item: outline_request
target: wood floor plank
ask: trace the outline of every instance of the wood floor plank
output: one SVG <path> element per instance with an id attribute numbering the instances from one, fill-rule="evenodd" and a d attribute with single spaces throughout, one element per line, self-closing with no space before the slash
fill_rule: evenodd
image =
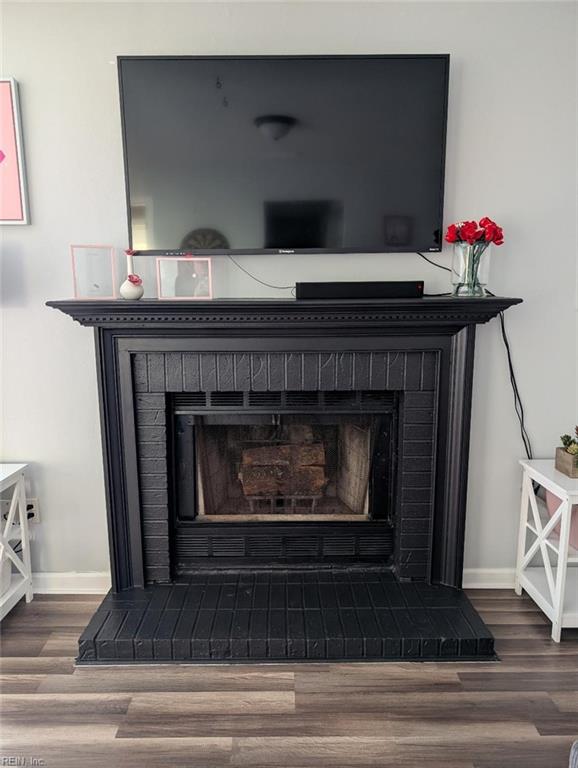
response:
<path id="1" fill-rule="evenodd" d="M 3 722 L 8 718 L 14 721 L 21 719 L 31 722 L 37 721 L 41 722 L 64 721 L 88 715 L 126 715 L 132 696 L 125 694 L 37 694 L 33 696 L 19 694 L 5 694 L 2 698 L 2 718 Z"/>
<path id="2" fill-rule="evenodd" d="M 542 624 L 496 624 L 488 623 L 489 628 L 496 640 L 509 639 L 530 640 L 550 639 L 551 625 Z"/>
<path id="3" fill-rule="evenodd" d="M 17 632 L 6 632 L 2 626 L 2 631 L 0 637 L 0 667 L 1 665 L 1 658 L 6 658 L 11 656 L 24 657 L 34 657 L 39 655 L 50 636 L 49 632 L 41 634 L 30 635 L 29 633 Z"/>
<path id="4" fill-rule="evenodd" d="M 67 674 L 72 675 L 75 668 L 74 659 L 70 657 L 44 657 L 40 656 L 32 658 L 11 656 L 0 659 L 0 671 L 2 675 L 17 675 L 22 673 L 29 674 L 55 674 L 62 675 Z"/>
<path id="5" fill-rule="evenodd" d="M 55 601 L 40 600 L 36 598 L 30 603 L 20 602 L 3 621 L 2 632 L 9 632 L 16 628 L 21 632 L 28 630 L 33 634 L 57 630 L 83 629 L 91 618 L 98 604 L 92 599 L 70 602 L 65 600 Z"/>
<path id="6" fill-rule="evenodd" d="M 578 687 L 578 671 L 573 672 L 549 670 L 519 674 L 514 672 L 499 674 L 489 672 L 485 674 L 463 672 L 465 673 L 457 673 L 465 691 L 576 691 Z"/>
<path id="7" fill-rule="evenodd" d="M 76 657 L 78 653 L 78 649 L 79 631 L 71 630 L 73 631 L 59 631 L 51 632 L 46 638 L 39 655 L 44 656 L 61 656 Z"/>
<path id="8" fill-rule="evenodd" d="M 573 712 L 578 713 L 578 691 L 574 690 L 574 691 L 551 692 L 550 697 L 561 712 Z M 577 732 L 578 730 L 578 721 L 577 723 Z"/>
<path id="9" fill-rule="evenodd" d="M 435 670 L 430 669 L 427 675 L 423 675 L 423 669 L 415 665 L 381 664 L 358 668 L 341 666 L 318 672 L 295 672 L 295 690 L 301 692 L 322 692 L 328 695 L 345 693 L 349 694 L 359 691 L 363 693 L 386 692 L 386 693 L 416 691 L 424 693 L 462 690 L 457 672 L 452 669 L 452 665 L 437 665 Z"/>
<path id="10" fill-rule="evenodd" d="M 232 716 L 228 721 L 224 718 L 214 721 L 207 717 L 196 718 L 187 724 L 183 718 L 171 722 L 167 717 L 157 721 L 151 720 L 146 729 L 143 723 L 132 723 L 129 718 L 120 728 L 116 738 L 130 737 L 149 738 L 149 732 L 152 736 L 167 738 L 201 735 L 227 735 L 237 738 L 252 736 L 260 738 L 326 738 L 330 740 L 338 738 L 372 738 L 377 731 L 382 738 L 395 739 L 412 736 L 417 739 L 440 739 L 448 732 L 448 724 L 440 721 L 390 720 L 370 720 L 358 717 L 349 724 L 350 717 L 342 717 L 339 721 L 336 717 L 322 718 L 289 717 L 284 720 L 279 717 Z M 486 734 L 489 726 L 483 723 L 461 723 L 452 727 L 450 739 L 454 742 Z M 522 738 L 537 735 L 531 725 L 510 722 L 510 732 Z"/>
<path id="11" fill-rule="evenodd" d="M 195 716 L 199 714 L 216 715 L 257 714 L 261 715 L 291 713 L 295 711 L 295 694 L 291 691 L 218 691 L 197 692 L 137 693 L 132 696 L 128 714 L 133 718 L 153 719 L 158 716 L 179 717 Z"/>
<path id="12" fill-rule="evenodd" d="M 38 674 L 14 674 L 0 675 L 0 693 L 3 696 L 7 694 L 35 693 L 46 678 L 46 675 Z"/>
<path id="13" fill-rule="evenodd" d="M 470 600 L 475 604 L 480 600 L 491 600 L 497 603 L 501 602 L 503 600 L 510 600 L 515 599 L 521 601 L 532 601 L 526 593 L 524 593 L 520 596 L 516 595 L 513 589 L 493 589 L 485 588 L 483 589 L 466 589 L 465 591 Z"/>
<path id="14" fill-rule="evenodd" d="M 51 675 L 41 684 L 40 693 L 121 692 L 133 693 L 139 692 L 219 691 L 292 691 L 294 687 L 294 675 L 290 667 L 274 668 L 266 666 L 229 666 L 159 665 L 147 667 L 134 666 L 114 667 L 76 668 L 72 676 Z"/>
<path id="15" fill-rule="evenodd" d="M 372 749 L 368 748 L 367 740 L 357 740 L 358 754 L 353 760 L 349 749 L 341 758 L 338 749 L 333 749 L 326 743 L 311 751 L 311 758 L 307 759 L 307 744 L 295 749 L 297 761 L 293 762 L 291 758 L 280 764 L 294 768 L 312 768 L 317 765 L 326 768 L 348 768 L 353 765 L 386 768 L 435 768 L 471 766 L 475 768 L 526 768 L 567 768 L 570 748 L 572 740 L 566 737 L 536 737 L 521 739 L 485 739 L 480 742 L 471 740 L 467 743 L 446 744 L 429 740 L 392 739 L 383 741 L 375 740 Z M 233 764 L 242 765 L 250 764 L 262 768 L 270 764 L 254 761 L 260 754 L 252 745 L 251 754 L 247 749 L 243 754 L 238 747 L 243 745 L 241 740 L 234 740 Z"/>
<path id="16" fill-rule="evenodd" d="M 492 691 L 434 692 L 429 694 L 417 693 L 396 693 L 393 698 L 387 691 L 378 693 L 370 690 L 355 692 L 347 691 L 340 695 L 335 693 L 295 693 L 296 712 L 321 713 L 362 713 L 380 714 L 383 719 L 406 718 L 438 719 L 448 722 L 486 722 L 516 720 L 535 722 L 542 716 L 559 714 L 559 710 L 546 691 Z"/>
<path id="17" fill-rule="evenodd" d="M 232 761 L 233 765 L 243 765 L 291 768 L 295 766 L 320 766 L 331 768 L 337 764 L 352 766 L 383 766 L 388 758 L 397 757 L 405 745 L 411 743 L 411 738 L 351 737 L 245 737 L 234 739 Z M 468 734 L 467 729 L 455 728 L 450 724 L 439 730 L 439 735 L 426 738 L 428 744 L 446 745 L 450 742 L 461 750 L 463 745 L 473 740 L 479 747 L 486 744 L 491 745 L 498 741 L 505 743 L 531 741 L 539 737 L 532 726 L 520 724 L 515 727 L 510 723 L 477 729 L 474 734 Z M 469 750 L 466 745 L 465 754 L 458 756 L 462 763 L 473 762 L 472 756 L 468 755 Z"/>
<path id="18" fill-rule="evenodd" d="M 76 741 L 109 742 L 115 738 L 118 728 L 118 716 L 115 717 L 116 722 L 93 722 L 89 716 L 77 724 L 52 722 L 48 723 L 28 723 L 20 721 L 13 722 L 8 719 L 3 724 L 0 740 L 0 745 L 3 749 L 12 748 L 27 742 L 29 751 L 43 748 L 53 743 L 58 743 L 64 745 L 73 745 Z"/>
<path id="19" fill-rule="evenodd" d="M 478 598 L 471 601 L 478 612 L 512 612 L 516 614 L 523 613 L 540 613 L 539 609 L 533 601 L 527 597 L 518 597 L 514 595 L 509 598 L 505 597 L 499 600 L 490 597 L 486 598 Z"/>
<path id="20" fill-rule="evenodd" d="M 578 642 L 563 637 L 562 642 L 557 644 L 552 642 L 549 633 L 539 638 L 518 637 L 516 638 L 499 638 L 496 644 L 496 652 L 500 658 L 511 655 L 546 655 L 552 658 L 557 658 L 568 655 L 575 655 L 578 651 Z"/>
<path id="21" fill-rule="evenodd" d="M 544 671 L 550 669 L 560 671 L 566 670 L 574 672 L 578 669 L 578 652 L 575 653 L 560 654 L 555 656 L 547 654 L 515 654 L 503 655 L 500 663 L 491 666 L 487 665 L 485 671 L 480 663 L 474 670 L 473 666 L 469 669 L 464 665 L 455 671 L 459 672 L 464 671 L 482 671 L 511 672 L 515 671 L 519 673 L 526 672 Z M 578 646 L 574 649 L 578 651 Z"/>
<path id="22" fill-rule="evenodd" d="M 541 612 L 526 610 L 527 611 L 515 610 L 488 610 L 475 606 L 484 621 L 490 626 L 505 625 L 531 625 L 536 626 L 545 625 L 551 628 L 551 623 L 547 617 Z"/>
<path id="23" fill-rule="evenodd" d="M 47 767 L 54 766 L 58 768 L 135 768 L 154 768 L 178 766 L 178 768 L 222 768 L 229 765 L 232 751 L 232 739 L 225 737 L 219 738 L 193 738 L 169 740 L 163 739 L 153 740 L 115 739 L 95 743 L 91 738 L 78 738 L 60 743 L 53 741 L 40 746 L 35 744 L 31 745 L 25 740 L 20 744 L 16 742 L 11 744 L 11 754 L 40 758 Z"/>
<path id="24" fill-rule="evenodd" d="M 547 714 L 537 722 L 536 727 L 540 735 L 547 736 L 562 736 L 567 735 L 578 739 L 578 719 L 575 712 L 559 713 L 555 714 Z"/>
<path id="25" fill-rule="evenodd" d="M 504 743 L 498 741 L 494 744 L 489 744 L 477 750 L 468 747 L 467 752 L 472 754 L 473 758 L 474 768 L 568 768 L 570 750 L 573 741 L 572 737 L 564 736 L 562 737 L 543 737 L 522 742 Z"/>

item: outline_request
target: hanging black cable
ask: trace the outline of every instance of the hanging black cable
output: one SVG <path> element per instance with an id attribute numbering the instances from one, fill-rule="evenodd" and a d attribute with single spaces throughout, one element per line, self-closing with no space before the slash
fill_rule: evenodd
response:
<path id="1" fill-rule="evenodd" d="M 418 256 L 419 256 L 427 262 L 436 267 L 443 270 L 451 273 L 452 272 L 451 268 L 447 267 L 444 266 L 435 262 L 420 252 L 416 252 Z"/>
<path id="2" fill-rule="evenodd" d="M 530 438 L 525 425 L 525 413 L 514 369 L 510 345 L 506 330 L 505 324 L 504 313 L 499 311 L 499 319 L 502 339 L 506 351 L 509 375 L 514 398 L 514 406 L 519 425 L 521 438 L 525 451 L 526 455 L 529 460 L 533 459 L 533 450 Z M 451 272 L 452 270 L 429 259 L 422 253 L 416 252 L 419 256 L 440 269 Z M 489 291 L 486 291 L 491 296 L 495 295 Z"/>
<path id="3" fill-rule="evenodd" d="M 533 450 L 530 438 L 525 425 L 525 414 L 514 370 L 509 340 L 506 331 L 505 324 L 504 313 L 500 311 L 499 318 L 502 338 L 506 351 L 510 380 L 514 397 L 514 405 L 519 424 L 521 438 L 525 449 L 526 455 L 529 460 L 533 459 Z"/>
<path id="4" fill-rule="evenodd" d="M 227 254 L 230 260 L 237 268 L 243 272 L 252 279 L 263 286 L 278 290 L 290 290 L 294 291 L 295 285 L 287 286 L 281 286 L 272 284 L 262 280 L 254 275 L 250 272 L 244 267 L 235 260 L 231 255 Z"/>

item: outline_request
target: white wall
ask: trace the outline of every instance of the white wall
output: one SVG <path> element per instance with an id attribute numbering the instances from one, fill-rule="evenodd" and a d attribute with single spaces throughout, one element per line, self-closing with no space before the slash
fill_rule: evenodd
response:
<path id="1" fill-rule="evenodd" d="M 489 215 L 505 226 L 506 244 L 496 251 L 491 280 L 493 292 L 523 297 L 525 303 L 507 313 L 507 323 L 536 456 L 551 456 L 559 435 L 576 424 L 576 6 L 572 3 L 293 3 L 121 4 L 111 3 L 35 4 L 6 2 L 3 7 L 2 70 L 20 81 L 32 219 L 32 226 L 2 229 L 3 325 L 2 436 L 4 459 L 32 462 L 33 494 L 40 498 L 42 523 L 36 530 L 34 560 L 37 571 L 95 571 L 107 569 L 105 512 L 92 332 L 44 305 L 45 300 L 71 296 L 68 244 L 91 241 L 126 247 L 125 205 L 115 55 L 145 53 L 315 53 L 448 52 L 452 54 L 445 220 Z M 517 461 L 522 452 L 497 321 L 479 329 L 476 362 L 466 560 L 468 568 L 508 568 L 513 565 L 518 514 L 519 473 Z M 298 279 L 425 278 L 429 292 L 448 290 L 445 274 L 410 255 L 247 258 L 244 263 L 266 280 L 288 284 Z M 216 266 L 219 295 L 256 296 L 272 295 L 223 261 Z"/>

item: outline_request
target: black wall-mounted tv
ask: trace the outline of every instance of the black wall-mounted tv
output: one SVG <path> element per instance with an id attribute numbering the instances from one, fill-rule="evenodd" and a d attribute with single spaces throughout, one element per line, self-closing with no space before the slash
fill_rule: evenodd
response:
<path id="1" fill-rule="evenodd" d="M 448 55 L 380 55 L 376 56 L 119 57 L 119 74 L 130 243 L 134 250 L 153 252 L 185 251 L 197 254 L 387 252 L 439 251 L 441 247 L 449 62 Z"/>

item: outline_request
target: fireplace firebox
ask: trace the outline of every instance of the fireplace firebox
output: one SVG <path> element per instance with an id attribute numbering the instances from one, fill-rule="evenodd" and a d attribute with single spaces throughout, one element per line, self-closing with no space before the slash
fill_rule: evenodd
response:
<path id="1" fill-rule="evenodd" d="M 439 299 L 332 301 L 248 301 L 168 302 L 66 301 L 49 303 L 85 325 L 95 327 L 113 588 L 80 638 L 78 663 L 133 661 L 281 660 L 293 658 L 487 658 L 493 655 L 493 639 L 461 590 L 475 329 L 521 299 Z"/>
<path id="2" fill-rule="evenodd" d="M 399 438 L 398 399 L 395 393 L 362 391 L 320 393 L 314 392 L 246 393 L 232 392 L 221 398 L 212 392 L 210 399 L 178 395 L 169 398 L 169 499 L 173 574 L 186 575 L 202 564 L 254 565 L 370 562 L 389 565 L 393 553 L 396 464 Z M 431 459 L 425 458 L 425 466 L 430 469 Z"/>

